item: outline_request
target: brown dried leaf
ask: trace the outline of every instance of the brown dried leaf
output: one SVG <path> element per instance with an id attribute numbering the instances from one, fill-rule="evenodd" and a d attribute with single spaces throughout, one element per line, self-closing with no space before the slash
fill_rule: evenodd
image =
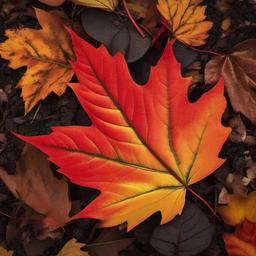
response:
<path id="1" fill-rule="evenodd" d="M 0 177 L 15 197 L 19 199 L 37 212 L 46 216 L 44 221 L 49 230 L 53 230 L 63 226 L 69 219 L 69 214 L 71 207 L 71 205 L 68 194 L 68 184 L 65 178 L 59 179 L 56 178 L 49 167 L 49 163 L 45 155 L 40 151 L 29 145 L 25 145 L 20 160 L 18 161 L 15 175 L 8 175 L 4 170 L 0 168 Z"/>
<path id="2" fill-rule="evenodd" d="M 246 186 L 247 186 L 250 181 L 251 180 L 247 178 L 237 174 L 232 174 L 230 173 L 227 177 L 225 183 L 227 188 L 223 187 L 220 193 L 218 202 L 221 204 L 225 204 L 230 202 L 231 198 L 235 195 L 237 195 L 243 198 L 245 198 L 247 195 L 248 191 Z"/>
<path id="3" fill-rule="evenodd" d="M 256 39 L 249 39 L 242 42 L 233 47 L 230 52 L 225 58 L 220 56 L 215 56 L 212 60 L 207 63 L 205 70 L 205 80 L 206 84 L 214 84 L 218 79 L 222 69 L 222 73 L 224 77 L 226 89 L 233 107 L 236 112 L 239 112 L 246 116 L 253 124 L 256 124 L 256 92 L 255 94 L 256 86 L 256 49 L 255 47 L 256 43 Z"/>

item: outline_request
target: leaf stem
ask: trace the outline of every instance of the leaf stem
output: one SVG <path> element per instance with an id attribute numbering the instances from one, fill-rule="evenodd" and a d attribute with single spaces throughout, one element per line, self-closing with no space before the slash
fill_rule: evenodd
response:
<path id="1" fill-rule="evenodd" d="M 215 216 L 217 216 L 215 209 L 213 209 L 211 205 L 203 198 L 194 191 L 188 186 L 186 186 L 186 189 L 189 191 L 196 197 L 206 205 Z"/>
<path id="2" fill-rule="evenodd" d="M 128 16 L 131 21 L 138 32 L 141 36 L 143 38 L 147 37 L 146 36 L 139 26 L 137 24 L 133 18 L 131 14 L 127 5 L 126 0 L 122 0 L 123 5 Z"/>
<path id="3" fill-rule="evenodd" d="M 154 45 L 159 37 L 166 31 L 167 31 L 167 29 L 165 25 L 163 23 L 160 28 L 157 32 L 155 36 L 153 37 L 152 41 L 152 45 Z"/>
<path id="4" fill-rule="evenodd" d="M 225 55 L 224 53 L 220 53 L 209 50 L 205 50 L 196 48 L 183 42 L 181 42 L 189 48 L 197 52 L 212 54 L 217 56 L 224 57 Z"/>
<path id="5" fill-rule="evenodd" d="M 0 214 L 6 217 L 11 218 L 11 216 L 1 211 L 0 210 Z"/>

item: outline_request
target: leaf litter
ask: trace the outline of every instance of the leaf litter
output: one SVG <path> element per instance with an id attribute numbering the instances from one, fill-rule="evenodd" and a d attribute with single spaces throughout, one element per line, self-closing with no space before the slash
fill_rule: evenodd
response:
<path id="1" fill-rule="evenodd" d="M 5 53 L 1 52 L 0 73 L 1 86 L 0 97 L 1 114 L 0 149 L 1 182 L 0 187 L 0 226 L 2 254 L 23 256 L 58 255 L 111 255 L 150 256 L 173 255 L 173 247 L 182 255 L 235 255 L 242 250 L 244 256 L 255 254 L 255 219 L 253 215 L 253 200 L 256 188 L 256 162 L 254 102 L 254 73 L 255 7 L 253 1 L 173 1 L 131 1 L 96 1 L 49 1 L 43 0 L 31 2 L 24 0 L 17 5 L 16 0 L 0 3 L 0 17 L 1 47 L 5 46 Z M 21 62 L 14 67 L 11 51 L 5 44 L 16 45 L 19 40 L 19 55 L 25 55 L 24 42 L 16 38 L 23 31 L 33 31 L 34 36 L 31 42 L 44 58 L 56 58 L 60 43 L 65 53 L 65 65 L 69 66 L 70 74 L 60 83 L 54 82 L 61 92 L 47 88 L 47 82 L 51 84 L 60 67 L 50 66 L 52 76 L 46 77 L 27 76 L 35 62 Z M 151 204 L 157 201 L 158 191 L 146 198 L 150 188 L 166 182 L 160 173 L 152 175 L 144 171 L 129 178 L 135 165 L 141 164 L 150 169 L 155 164 L 150 155 L 141 155 L 142 144 L 157 151 L 157 158 L 163 159 L 170 179 L 181 184 L 177 191 L 187 190 L 186 199 L 177 199 L 178 205 L 167 199 L 156 207 Z M 42 94 L 29 103 L 18 88 L 22 81 L 27 83 L 27 94 L 33 94 L 37 80 L 42 84 Z M 170 160 L 166 161 L 169 150 L 165 150 L 164 127 L 167 119 L 173 128 L 170 134 L 173 145 Z M 13 132 L 27 136 L 26 140 L 39 139 L 40 148 L 49 155 L 49 159 L 42 153 L 14 137 Z M 218 120 L 204 127 L 209 133 L 199 146 L 200 130 L 208 116 L 210 121 L 218 111 Z M 128 143 L 136 143 L 127 123 L 133 125 L 142 142 L 131 147 Z M 175 95 L 167 107 L 163 84 L 169 89 L 169 93 Z M 99 153 L 111 158 L 100 166 L 97 158 Z M 75 29 L 80 39 L 73 34 L 73 45 L 66 25 Z M 59 29 L 46 31 L 44 27 L 51 21 Z M 120 166 L 117 161 L 112 167 L 111 159 L 127 162 L 132 166 Z M 228 221 L 235 213 L 240 213 L 238 222 Z M 97 157 L 87 159 L 83 153 L 97 153 Z M 166 118 L 164 107 L 171 109 L 170 119 Z M 225 100 L 219 89 L 224 80 Z M 4 37 L 9 31 L 16 31 L 12 38 Z M 126 119 L 122 121 L 122 115 L 113 114 L 121 109 Z M 144 140 L 147 119 L 149 137 Z M 108 97 L 102 92 L 102 86 L 109 91 Z M 218 97 L 222 98 L 223 104 L 215 104 Z M 172 157 L 177 158 L 176 167 L 171 162 Z M 68 144 L 73 152 L 63 151 Z M 141 201 L 133 200 L 142 192 Z M 226 132 L 222 139 L 217 130 Z M 112 124 L 122 124 L 123 128 L 113 127 Z M 172 50 L 170 38 L 176 41 Z M 250 217 L 240 215 L 251 211 Z M 45 72 L 47 68 L 41 65 L 40 71 Z M 86 133 L 90 141 L 84 144 Z M 115 110 L 112 100 L 119 105 Z M 129 119 L 133 110 L 133 122 Z M 181 202 L 187 203 L 184 210 Z M 185 242 L 187 250 L 182 251 Z M 102 142 L 103 134 L 107 139 Z M 51 156 L 55 149 L 58 153 Z M 103 226 L 117 226 L 109 228 Z"/>

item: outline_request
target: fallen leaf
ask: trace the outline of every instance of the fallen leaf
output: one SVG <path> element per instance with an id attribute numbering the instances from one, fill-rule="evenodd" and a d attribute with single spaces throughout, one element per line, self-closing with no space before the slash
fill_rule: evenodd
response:
<path id="1" fill-rule="evenodd" d="M 207 6 L 200 6 L 202 0 L 190 0 L 192 1 L 184 0 L 158 0 L 157 8 L 162 15 L 169 23 L 170 30 L 175 38 L 184 43 L 189 45 L 196 46 L 200 46 L 205 44 L 208 37 L 208 31 L 212 28 L 213 24 L 211 21 L 206 21 L 205 11 Z"/>
<path id="2" fill-rule="evenodd" d="M 256 84 L 256 75 L 255 71 L 256 65 L 256 51 L 255 49 L 256 39 L 249 39 L 238 44 L 231 49 L 230 53 L 225 56 L 215 56 L 206 64 L 205 71 L 205 80 L 206 84 L 213 85 L 220 79 L 221 73 L 225 80 L 225 86 L 231 102 L 232 106 L 236 112 L 240 112 L 250 120 L 254 124 L 256 124 L 256 112 L 254 111 L 256 107 L 256 96 L 255 92 Z"/>
<path id="3" fill-rule="evenodd" d="M 223 238 L 225 242 L 225 246 L 229 256 L 256 256 L 256 191 L 251 192 L 247 198 L 242 198 L 238 196 L 234 196 L 229 204 L 226 206 L 219 207 L 217 210 L 222 217 L 225 223 L 232 226 L 236 226 L 236 229 L 234 233 L 224 233 Z"/>
<path id="4" fill-rule="evenodd" d="M 89 251 L 89 255 L 98 256 L 103 256 L 108 255 L 115 256 L 119 256 L 119 252 L 127 248 L 134 240 L 133 238 L 125 237 L 124 236 L 117 228 L 111 228 L 107 229 L 104 229 L 97 238 L 86 246 L 85 249 Z"/>
<path id="5" fill-rule="evenodd" d="M 90 255 L 86 252 L 81 251 L 81 248 L 85 246 L 85 244 L 76 242 L 76 239 L 72 239 L 68 241 L 57 255 L 58 256 L 88 256 Z"/>
<path id="6" fill-rule="evenodd" d="M 247 198 L 243 198 L 237 195 L 233 196 L 229 204 L 225 206 L 221 206 L 217 208 L 217 212 L 221 215 L 224 220 L 228 225 L 235 226 L 241 224 L 246 219 L 251 222 L 256 223 L 256 191 L 249 193 L 248 197 Z"/>
<path id="7" fill-rule="evenodd" d="M 205 215 L 196 205 L 191 203 L 187 202 L 181 215 L 176 217 L 174 220 L 164 225 L 157 227 L 153 233 L 150 242 L 153 247 L 159 252 L 163 255 L 170 256 L 176 256 L 174 255 L 185 256 L 196 255 L 208 248 L 213 238 L 214 232 L 214 228 Z"/>
<path id="8" fill-rule="evenodd" d="M 246 172 L 247 176 L 250 180 L 255 179 L 256 179 L 256 162 L 252 157 L 250 153 L 246 156 L 245 155 L 246 166 L 247 168 Z"/>
<path id="9" fill-rule="evenodd" d="M 182 212 L 185 201 L 186 187 L 206 177 L 219 167 L 225 161 L 217 156 L 224 142 L 230 133 L 230 129 L 222 126 L 221 121 L 222 114 L 226 106 L 226 102 L 223 95 L 224 85 L 222 81 L 214 88 L 194 103 L 190 103 L 187 98 L 187 92 L 191 79 L 182 77 L 180 73 L 180 66 L 175 59 L 172 49 L 173 42 L 169 42 L 157 66 L 152 68 L 149 80 L 145 86 L 138 86 L 132 79 L 122 54 L 118 53 L 114 56 L 110 55 L 104 46 L 95 48 L 71 32 L 77 60 L 72 65 L 80 83 L 68 85 L 73 89 L 81 104 L 91 118 L 93 125 L 88 127 L 82 126 L 54 127 L 51 134 L 31 137 L 16 135 L 22 139 L 34 145 L 49 155 L 49 159 L 60 167 L 60 171 L 76 184 L 100 190 L 101 194 L 83 210 L 72 218 L 89 218 L 100 219 L 102 228 L 118 225 L 127 222 L 127 229 L 130 230 L 157 211 L 161 211 L 162 217 L 161 224 L 167 223 Z"/>
<path id="10" fill-rule="evenodd" d="M 156 34 L 159 29 L 158 27 L 157 29 L 157 25 L 161 23 L 161 17 L 158 11 L 154 0 L 127 0 L 127 5 L 129 10 L 134 18 L 140 21 L 140 24 L 149 31 L 150 31 L 152 35 Z"/>
<path id="11" fill-rule="evenodd" d="M 108 11 L 114 11 L 116 8 L 118 4 L 118 0 L 72 0 L 72 2 L 76 4 L 85 6 L 89 7 L 98 8 Z"/>
<path id="12" fill-rule="evenodd" d="M 0 247 L 0 255 L 3 256 L 12 256 L 13 254 L 13 252 L 9 252 L 1 246 Z"/>
<path id="13" fill-rule="evenodd" d="M 5 22 L 4 21 L 5 25 L 17 24 L 17 19 L 22 16 L 27 16 L 34 17 L 34 13 L 31 7 L 31 5 L 29 5 L 29 1 L 25 0 L 9 0 L 7 1 L 1 1 L 0 14 L 1 18 L 4 18 Z"/>
<path id="14" fill-rule="evenodd" d="M 245 142 L 248 136 L 247 135 L 247 131 L 246 127 L 241 118 L 240 114 L 236 113 L 233 113 L 229 116 L 231 116 L 230 120 L 228 122 L 228 126 L 232 128 L 232 131 L 229 137 L 229 140 L 233 141 L 237 143 Z"/>
<path id="15" fill-rule="evenodd" d="M 235 233 L 229 234 L 224 234 L 223 237 L 225 244 L 225 246 L 229 256 L 255 256 L 256 254 L 256 224 L 245 220 L 242 225 L 242 226 L 237 227 Z"/>
<path id="16" fill-rule="evenodd" d="M 46 226 L 51 230 L 64 226 L 69 219 L 69 214 L 71 207 L 71 205 L 68 194 L 68 184 L 65 178 L 59 179 L 55 178 L 49 166 L 49 162 L 47 160 L 45 155 L 30 145 L 25 145 L 20 160 L 18 161 L 15 175 L 8 175 L 5 171 L 0 168 L 0 177 L 10 190 L 14 196 L 33 209 L 37 212 L 46 216 L 44 221 Z"/>
<path id="17" fill-rule="evenodd" d="M 128 62 L 133 62 L 137 60 L 143 56 L 147 51 L 151 44 L 151 40 L 147 33 L 145 38 L 142 38 L 134 27 L 130 20 L 121 18 L 117 14 L 104 12 L 104 11 L 93 9 L 85 9 L 82 14 L 82 24 L 86 32 L 87 33 L 96 40 L 103 43 L 107 47 L 109 51 L 112 55 L 116 54 L 118 51 L 122 52 Z M 104 27 L 104 31 L 102 31 L 102 27 Z"/>
<path id="18" fill-rule="evenodd" d="M 16 86 L 22 89 L 22 96 L 25 103 L 25 112 L 27 113 L 41 100 L 46 98 L 51 92 L 55 92 L 59 96 L 65 92 L 67 82 L 69 82 L 73 75 L 73 71 L 70 66 L 69 61 L 74 58 L 69 33 L 65 30 L 64 26 L 69 24 L 69 21 L 63 12 L 47 12 L 39 9 L 35 9 L 36 15 L 42 28 L 39 30 L 27 28 L 13 29 L 6 30 L 5 34 L 8 38 L 6 41 L 0 44 L 0 53 L 1 57 L 10 61 L 9 67 L 16 69 L 22 66 L 27 66 L 27 71 Z"/>

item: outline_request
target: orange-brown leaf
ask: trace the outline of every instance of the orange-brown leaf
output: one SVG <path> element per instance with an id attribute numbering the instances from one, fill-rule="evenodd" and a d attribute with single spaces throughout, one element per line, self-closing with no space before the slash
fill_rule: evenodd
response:
<path id="1" fill-rule="evenodd" d="M 69 213 L 71 208 L 71 204 L 68 193 L 68 184 L 65 178 L 58 179 L 53 175 L 52 171 L 49 167 L 49 163 L 46 158 L 46 155 L 30 145 L 25 145 L 20 159 L 17 163 L 15 175 L 8 175 L 4 170 L 0 168 L 0 177 L 15 197 L 41 214 L 46 216 L 44 221 L 46 226 L 51 230 L 53 230 L 64 225 L 69 219 Z"/>
<path id="2" fill-rule="evenodd" d="M 82 106 L 91 118 L 93 125 L 89 127 L 78 126 L 54 127 L 52 134 L 32 137 L 19 136 L 24 140 L 34 145 L 49 155 L 49 159 L 61 167 L 60 171 L 72 180 L 76 184 L 101 190 L 101 195 L 79 213 L 74 218 L 84 217 L 100 219 L 104 227 L 113 226 L 126 222 L 129 230 L 157 211 L 161 211 L 162 217 L 161 223 L 166 223 L 182 212 L 185 200 L 186 187 L 206 177 L 222 164 L 223 160 L 218 158 L 218 154 L 231 129 L 222 126 L 221 117 L 226 105 L 223 81 L 193 104 L 188 101 L 187 92 L 190 82 L 190 78 L 182 78 L 180 71 L 180 66 L 176 60 L 172 48 L 173 42 L 169 42 L 157 66 L 152 68 L 149 80 L 145 86 L 139 86 L 132 79 L 123 56 L 119 53 L 114 56 L 110 55 L 103 45 L 98 50 L 72 32 L 72 37 L 76 56 L 76 60 L 72 65 L 80 82 L 79 84 L 70 84 Z"/>
<path id="3" fill-rule="evenodd" d="M 13 252 L 9 252 L 1 246 L 0 247 L 0 255 L 3 256 L 12 256 L 13 254 Z"/>
<path id="4" fill-rule="evenodd" d="M 234 226 L 241 224 L 246 219 L 254 223 L 256 223 L 256 191 L 249 193 L 248 198 L 244 198 L 236 195 L 232 197 L 231 202 L 227 205 L 218 207 L 217 211 L 222 217 L 227 224 Z"/>
<path id="5" fill-rule="evenodd" d="M 66 83 L 69 82 L 73 75 L 73 71 L 68 61 L 73 58 L 73 52 L 70 37 L 64 26 L 68 24 L 69 22 L 66 16 L 61 12 L 47 12 L 39 9 L 35 9 L 36 15 L 42 28 L 38 30 L 28 28 L 12 29 L 6 30 L 5 35 L 9 38 L 0 45 L 0 55 L 1 57 L 10 61 L 9 66 L 14 69 L 16 69 L 22 66 L 27 66 L 27 70 L 26 72 L 19 82 L 17 86 L 22 89 L 22 96 L 25 103 L 25 113 L 29 112 L 39 101 L 46 98 L 51 92 L 55 92 L 59 96 L 63 94 L 66 88 Z"/>
<path id="6" fill-rule="evenodd" d="M 205 44 L 208 37 L 208 31 L 212 28 L 213 24 L 211 21 L 206 21 L 205 10 L 207 6 L 202 6 L 198 5 L 203 1 L 201 0 L 158 0 L 158 4 L 157 6 L 159 11 L 166 20 L 168 21 L 171 31 L 175 37 L 177 39 L 189 45 L 196 46 L 200 46 Z"/>
<path id="7" fill-rule="evenodd" d="M 229 234 L 224 234 L 223 237 L 225 242 L 225 246 L 229 256 L 255 256 L 256 254 L 256 224 L 245 220 L 242 225 L 242 226 L 237 227 L 235 233 Z"/>

